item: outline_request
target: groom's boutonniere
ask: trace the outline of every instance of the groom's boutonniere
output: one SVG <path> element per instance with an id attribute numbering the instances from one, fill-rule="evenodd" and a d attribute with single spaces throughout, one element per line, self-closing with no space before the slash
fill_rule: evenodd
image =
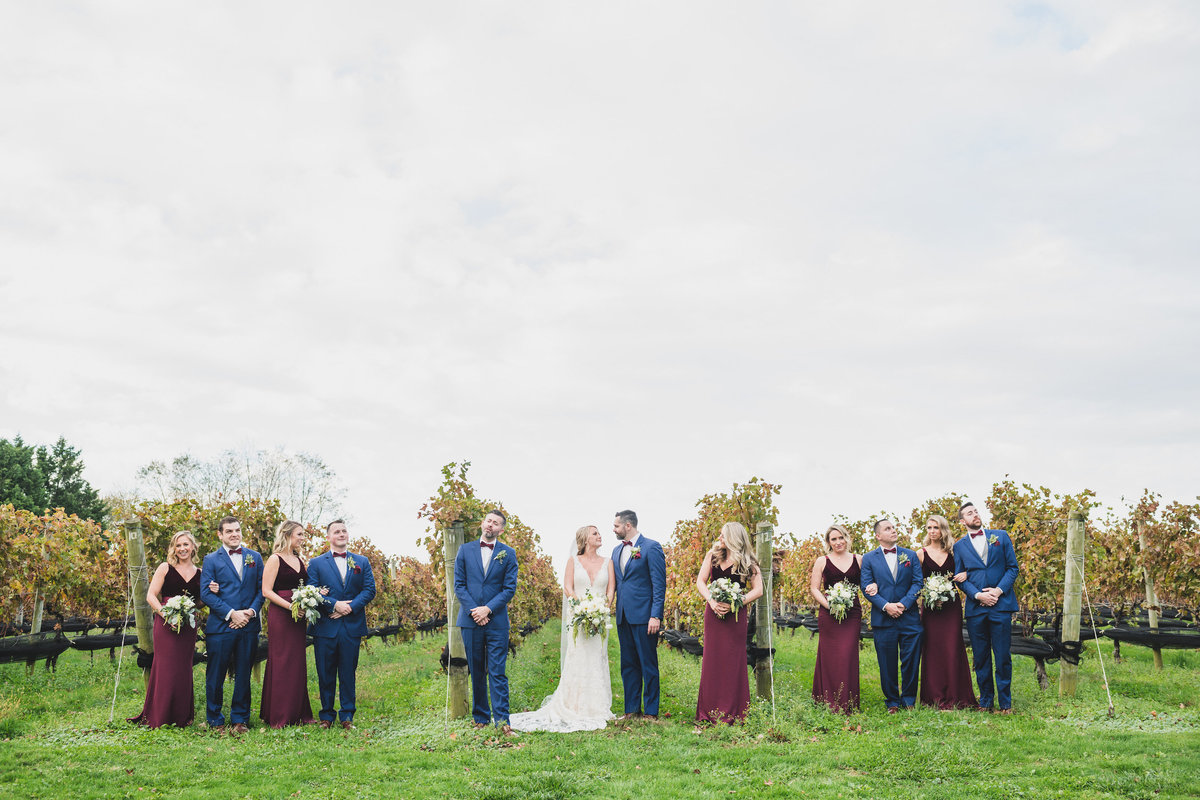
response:
<path id="1" fill-rule="evenodd" d="M 497 562 L 501 562 L 506 558 L 507 554 L 507 550 L 501 550 L 495 555 L 493 560 Z"/>
<path id="2" fill-rule="evenodd" d="M 631 558 L 636 559 L 641 558 L 641 546 L 633 546 L 631 549 Z"/>
<path id="3" fill-rule="evenodd" d="M 256 562 L 252 554 L 246 554 L 244 557 L 244 567 L 249 568 L 253 568 L 256 566 Z"/>
<path id="4" fill-rule="evenodd" d="M 347 555 L 347 570 L 354 573 L 361 573 L 361 567 L 355 559 L 351 556 Z"/>
<path id="5" fill-rule="evenodd" d="M 898 556 L 898 565 L 906 567 L 910 565 L 910 560 L 907 554 L 902 552 Z"/>
<path id="6" fill-rule="evenodd" d="M 993 546 L 999 546 L 999 541 L 997 534 L 990 534 L 988 537 L 988 543 Z"/>

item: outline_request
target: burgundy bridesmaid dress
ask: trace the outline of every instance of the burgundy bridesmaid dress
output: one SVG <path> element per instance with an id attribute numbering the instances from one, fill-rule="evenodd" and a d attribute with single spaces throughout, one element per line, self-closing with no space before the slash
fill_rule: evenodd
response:
<path id="1" fill-rule="evenodd" d="M 127 720 L 154 728 L 171 724 L 181 727 L 189 726 L 194 721 L 195 705 L 193 678 L 193 660 L 197 632 L 195 628 L 182 623 L 178 633 L 165 623 L 160 614 L 155 614 L 153 621 L 153 657 L 142 713 Z M 161 597 L 164 604 L 174 596 L 185 594 L 192 598 L 196 606 L 197 624 L 203 604 L 200 600 L 200 569 L 197 568 L 191 580 L 185 581 L 173 565 L 168 564 L 168 569 L 163 581 Z"/>
<path id="2" fill-rule="evenodd" d="M 862 609 L 858 595 L 861 572 L 857 557 L 844 573 L 827 556 L 822 575 L 823 589 L 826 593 L 837 583 L 846 580 L 856 588 L 855 601 L 842 622 L 836 621 L 826 608 L 820 607 L 818 614 L 818 646 L 812 692 L 814 699 L 829 706 L 832 710 L 848 714 L 859 709 L 860 699 L 859 662 L 859 646 Z"/>
<path id="3" fill-rule="evenodd" d="M 722 722 L 731 723 L 745 719 L 750 701 L 747 653 L 747 631 L 750 608 L 742 607 L 736 615 L 731 612 L 720 618 L 706 602 L 705 609 L 703 650 L 696 716 L 697 721 Z M 747 592 L 750 586 L 732 571 L 716 565 L 711 571 L 710 582 L 723 578 L 729 578 L 743 584 Z"/>
<path id="4" fill-rule="evenodd" d="M 308 694 L 306 644 L 306 622 L 293 620 L 290 611 L 269 602 L 267 614 L 268 650 L 259 717 L 274 729 L 291 725 L 312 723 L 314 719 Z M 307 567 L 301 562 L 299 573 L 281 558 L 273 590 L 284 599 L 290 601 L 294 590 L 307 580 Z"/>
<path id="5" fill-rule="evenodd" d="M 970 675 L 970 667 L 962 635 L 962 611 L 960 592 L 956 589 L 951 600 L 943 604 L 940 609 L 925 608 L 922 612 L 924 635 L 922 647 L 920 678 L 920 703 L 942 709 L 975 708 L 977 703 Z M 953 553 L 948 554 L 945 564 L 938 566 L 926 550 L 921 556 L 923 573 L 926 577 L 940 573 L 952 580 L 956 568 Z"/>

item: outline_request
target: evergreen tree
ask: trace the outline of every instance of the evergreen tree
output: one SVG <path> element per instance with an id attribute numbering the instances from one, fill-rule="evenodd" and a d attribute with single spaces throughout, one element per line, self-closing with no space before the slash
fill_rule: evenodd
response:
<path id="1" fill-rule="evenodd" d="M 26 445 L 18 435 L 11 442 L 0 438 L 0 503 L 10 503 L 18 508 L 41 514 L 49 509 L 60 508 L 83 519 L 102 521 L 107 509 L 97 491 L 83 477 L 84 466 L 79 451 L 60 437 L 53 447 Z"/>

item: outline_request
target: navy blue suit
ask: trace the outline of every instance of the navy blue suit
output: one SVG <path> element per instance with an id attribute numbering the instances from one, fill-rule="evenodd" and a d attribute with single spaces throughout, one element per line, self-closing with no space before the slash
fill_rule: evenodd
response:
<path id="1" fill-rule="evenodd" d="M 480 541 L 465 542 L 459 549 L 454 563 L 454 588 L 460 606 L 456 621 L 461 633 L 472 682 L 474 722 L 487 723 L 495 719 L 496 724 L 509 724 L 508 680 L 505 671 L 508 651 L 510 627 L 507 606 L 515 594 L 518 578 L 518 568 L 515 550 L 497 540 L 486 574 L 483 568 Z M 487 606 L 491 613 L 486 625 L 477 625 L 470 613 L 471 608 Z M 488 685 L 490 681 L 490 708 Z"/>
<path id="2" fill-rule="evenodd" d="M 317 671 L 321 706 L 319 719 L 332 722 L 335 718 L 334 706 L 336 690 L 340 684 L 340 711 L 337 718 L 343 722 L 352 721 L 356 708 L 355 676 L 358 663 L 361 639 L 367 632 L 364 609 L 377 593 L 371 565 L 365 556 L 347 552 L 345 581 L 333 553 L 328 551 L 310 560 L 308 567 L 308 581 L 310 585 L 329 588 L 329 593 L 322 598 L 320 619 L 309 628 L 314 637 L 314 657 Z M 348 601 L 352 610 L 349 615 L 334 619 L 330 616 L 337 601 Z"/>
<path id="3" fill-rule="evenodd" d="M 876 583 L 877 593 L 868 597 L 872 605 L 871 623 L 882 689 L 888 708 L 915 706 L 919 689 L 918 671 L 923 632 L 916 602 L 923 584 L 923 576 L 919 560 L 915 551 L 897 546 L 897 576 L 893 577 L 882 548 L 877 548 L 862 556 L 861 573 L 861 587 Z M 889 603 L 901 603 L 906 608 L 899 618 L 893 618 L 882 609 Z M 898 683 L 898 661 L 903 684 Z"/>
<path id="4" fill-rule="evenodd" d="M 223 685 L 231 663 L 234 670 L 234 689 L 230 707 L 230 723 L 249 725 L 251 700 L 250 677 L 254 654 L 257 649 L 260 629 L 260 613 L 263 602 L 262 585 L 263 557 L 258 553 L 243 546 L 242 573 L 240 579 L 229 552 L 223 547 L 204 557 L 201 570 L 200 589 L 201 599 L 209 608 L 205 629 L 206 654 L 206 721 L 211 728 L 225 725 L 223 710 Z M 231 628 L 226 618 L 230 611 L 252 609 L 255 614 L 247 625 L 239 629 Z M 220 585 L 217 593 L 210 592 L 209 585 L 214 580 Z"/>
<path id="5" fill-rule="evenodd" d="M 651 617 L 662 620 L 665 602 L 666 576 L 664 551 L 659 543 L 639 534 L 632 547 L 640 550 L 636 556 L 631 555 L 623 572 L 621 565 L 622 552 L 626 549 L 623 543 L 614 548 L 612 558 L 616 581 L 615 591 L 617 628 L 621 655 L 621 668 L 624 696 L 624 710 L 626 714 L 642 713 L 657 716 L 659 712 L 660 686 L 657 653 L 658 634 L 647 634 L 647 623 Z"/>
<path id="6" fill-rule="evenodd" d="M 970 638 L 980 706 L 991 709 L 994 699 L 1001 710 L 1011 708 L 1011 618 L 1019 607 L 1013 589 L 1018 573 L 1018 566 L 1012 542 L 1006 531 L 984 529 L 986 561 L 981 560 L 969 535 L 959 539 L 954 546 L 954 556 L 959 569 L 967 573 L 967 579 L 959 586 L 964 594 L 964 617 Z M 985 606 L 975 599 L 976 593 L 991 587 L 998 587 L 1003 592 L 994 607 Z M 995 661 L 995 681 L 993 685 L 992 666 Z"/>

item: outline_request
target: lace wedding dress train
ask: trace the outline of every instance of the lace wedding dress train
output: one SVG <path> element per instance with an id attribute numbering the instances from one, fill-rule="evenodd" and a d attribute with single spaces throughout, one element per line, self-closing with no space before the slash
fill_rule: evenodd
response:
<path id="1" fill-rule="evenodd" d="M 514 730 L 568 732 L 603 729 L 613 715 L 611 711 L 612 698 L 606 633 L 590 636 L 579 630 L 576 635 L 566 634 L 561 660 L 560 682 L 555 692 L 546 699 L 537 711 L 510 714 L 510 725 Z M 595 597 L 606 597 L 608 583 L 608 564 L 602 565 L 593 582 L 579 558 L 574 556 L 574 594 L 582 598 L 589 589 Z M 569 622 L 569 617 L 564 613 L 563 626 Z"/>

